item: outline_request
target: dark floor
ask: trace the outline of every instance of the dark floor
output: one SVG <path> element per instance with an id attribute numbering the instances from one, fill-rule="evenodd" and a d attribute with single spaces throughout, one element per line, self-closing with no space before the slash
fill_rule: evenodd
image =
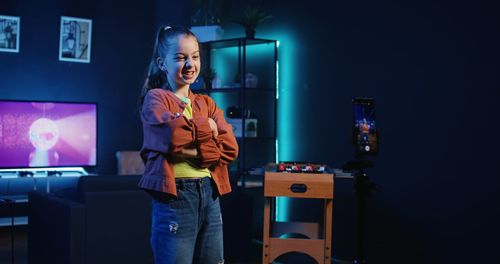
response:
<path id="1" fill-rule="evenodd" d="M 0 227 L 0 263 L 5 264 L 13 263 L 20 264 L 27 264 L 27 225 L 22 225 L 20 226 L 15 226 L 13 230 L 12 230 L 10 226 Z M 227 264 L 258 264 L 262 263 L 262 249 L 260 241 L 254 241 L 252 244 L 251 255 L 247 261 L 226 261 Z M 296 253 L 298 254 L 286 254 L 277 259 L 274 263 L 293 264 L 300 264 L 315 263 L 308 256 Z M 14 262 L 12 262 L 12 234 L 14 235 Z M 342 264 L 347 264 L 352 262 L 337 260 L 331 263 Z"/>

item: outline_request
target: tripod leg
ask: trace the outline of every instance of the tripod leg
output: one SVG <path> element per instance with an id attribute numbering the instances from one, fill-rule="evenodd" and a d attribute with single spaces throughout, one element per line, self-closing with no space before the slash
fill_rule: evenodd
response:
<path id="1" fill-rule="evenodd" d="M 364 248 L 365 240 L 364 242 L 365 228 L 366 206 L 366 201 L 369 190 L 369 179 L 364 173 L 360 173 L 360 175 L 356 176 L 355 182 L 355 186 L 357 202 L 357 245 L 356 250 L 357 248 L 357 253 L 356 257 L 354 261 L 355 264 L 366 264 L 364 253 Z"/>

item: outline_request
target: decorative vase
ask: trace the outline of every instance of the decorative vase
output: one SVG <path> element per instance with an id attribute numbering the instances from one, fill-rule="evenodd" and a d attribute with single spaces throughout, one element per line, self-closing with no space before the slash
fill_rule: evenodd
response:
<path id="1" fill-rule="evenodd" d="M 245 31 L 246 35 L 246 38 L 250 39 L 254 39 L 255 37 L 255 29 L 249 28 L 248 27 Z"/>
<path id="2" fill-rule="evenodd" d="M 258 78 L 255 74 L 251 73 L 246 73 L 245 78 L 245 86 L 248 88 L 256 88 L 258 84 Z"/>
<path id="3" fill-rule="evenodd" d="M 205 89 L 210 90 L 213 88 L 212 84 L 212 80 L 205 80 L 204 85 L 205 83 Z"/>

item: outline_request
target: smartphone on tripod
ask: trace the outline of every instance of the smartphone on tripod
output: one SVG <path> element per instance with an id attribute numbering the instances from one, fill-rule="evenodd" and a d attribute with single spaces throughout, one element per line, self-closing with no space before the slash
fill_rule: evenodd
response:
<path id="1" fill-rule="evenodd" d="M 353 142 L 356 147 L 356 154 L 361 155 L 376 155 L 378 151 L 379 140 L 375 112 L 374 98 L 367 98 L 357 97 L 352 100 L 353 112 Z"/>

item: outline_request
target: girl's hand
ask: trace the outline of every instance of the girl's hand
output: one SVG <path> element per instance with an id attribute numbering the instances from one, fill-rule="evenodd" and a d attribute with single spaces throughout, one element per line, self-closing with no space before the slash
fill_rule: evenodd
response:
<path id="1" fill-rule="evenodd" d="M 181 156 L 183 157 L 190 158 L 194 158 L 198 156 L 198 153 L 197 148 L 183 148 L 182 151 Z"/>
<path id="2" fill-rule="evenodd" d="M 218 129 L 217 125 L 213 119 L 212 118 L 208 118 L 208 120 L 209 124 L 214 136 L 217 137 L 218 135 Z"/>

